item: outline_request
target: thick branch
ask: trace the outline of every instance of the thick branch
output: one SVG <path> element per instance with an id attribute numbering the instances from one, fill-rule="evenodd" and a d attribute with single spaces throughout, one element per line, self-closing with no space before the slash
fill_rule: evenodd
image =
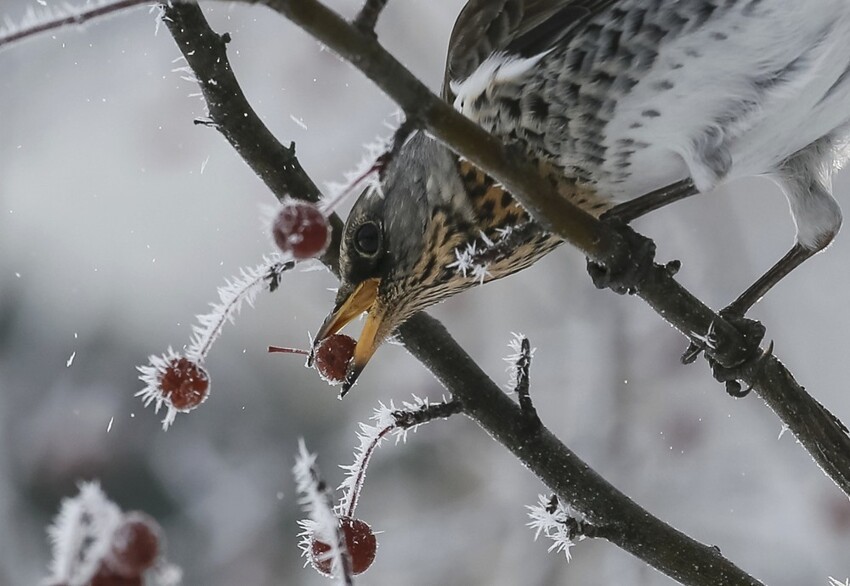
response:
<path id="1" fill-rule="evenodd" d="M 280 13 L 355 65 L 389 96 L 401 106 L 408 116 L 420 120 L 431 134 L 496 178 L 521 202 L 544 228 L 557 234 L 578 248 L 591 259 L 604 265 L 613 259 L 629 256 L 624 240 L 614 229 L 585 213 L 556 192 L 521 155 L 504 147 L 501 142 L 464 117 L 431 92 L 378 43 L 374 37 L 363 34 L 316 0 L 246 0 L 265 5 Z M 801 387 L 777 358 L 769 357 L 761 370 L 750 367 L 742 373 L 742 380 L 754 389 L 789 428 L 817 463 L 846 494 L 850 495 L 850 438 L 844 425 Z M 637 292 L 658 314 L 692 340 L 712 328 L 727 347 L 725 355 L 746 353 L 746 344 L 738 331 L 679 284 L 665 267 L 656 265 Z"/>
<path id="2" fill-rule="evenodd" d="M 682 583 L 698 586 L 755 585 L 761 584 L 720 555 L 716 549 L 700 544 L 649 514 L 593 471 L 543 426 L 534 426 L 534 433 L 530 433 L 526 415 L 483 372 L 437 321 L 424 314 L 418 314 L 399 329 L 400 336 L 410 351 L 431 370 L 463 405 L 464 411 L 510 450 L 564 500 L 572 504 L 597 526 L 605 529 L 606 538 Z M 167 17 L 175 24 L 169 28 L 179 34 L 178 43 L 192 66 L 206 88 L 238 86 L 229 67 L 217 69 L 210 65 L 226 62 L 223 43 L 209 40 L 218 38 L 209 28 L 198 8 L 193 5 L 176 5 L 167 9 Z M 240 144 L 252 136 L 243 134 L 259 122 L 245 123 L 243 115 L 226 117 L 219 121 L 212 106 L 209 114 L 231 143 Z M 281 156 L 280 150 L 239 152 L 244 156 L 258 156 L 266 159 L 264 163 L 248 161 L 252 167 L 275 167 L 274 156 Z M 237 100 L 237 112 L 250 112 Z M 226 78 L 207 78 L 206 75 L 220 75 Z M 324 259 L 330 264 L 337 260 Z"/>
<path id="3" fill-rule="evenodd" d="M 712 586 L 762 584 L 721 555 L 718 549 L 701 544 L 655 517 L 607 482 L 570 450 L 543 425 L 536 434 L 528 434 L 527 420 L 520 407 L 499 388 L 462 349 L 439 322 L 422 312 L 409 320 L 400 330 L 400 336 L 407 349 L 430 369 L 445 386 L 462 401 L 465 412 L 509 450 L 556 494 L 586 516 L 591 525 L 603 529 L 600 535 L 683 584 Z"/>

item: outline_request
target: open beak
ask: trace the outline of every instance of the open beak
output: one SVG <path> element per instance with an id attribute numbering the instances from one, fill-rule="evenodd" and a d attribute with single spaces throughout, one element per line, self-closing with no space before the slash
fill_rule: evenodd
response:
<path id="1" fill-rule="evenodd" d="M 351 388 L 364 368 L 383 340 L 385 330 L 384 326 L 385 309 L 379 301 L 377 296 L 380 279 L 369 279 L 362 282 L 344 299 L 338 302 L 335 308 L 325 319 L 314 341 L 314 349 L 326 338 L 338 332 L 346 325 L 364 312 L 368 312 L 362 332 L 357 342 L 352 360 L 350 364 L 340 394 L 340 398 L 344 396 Z"/>

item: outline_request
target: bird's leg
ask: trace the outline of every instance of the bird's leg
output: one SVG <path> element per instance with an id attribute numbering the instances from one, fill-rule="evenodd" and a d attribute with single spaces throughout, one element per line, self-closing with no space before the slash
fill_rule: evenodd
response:
<path id="1" fill-rule="evenodd" d="M 650 192 L 628 201 L 618 204 L 603 214 L 600 219 L 607 221 L 614 221 L 626 224 L 653 211 L 696 194 L 698 192 L 691 179 L 685 179 L 660 189 Z"/>
<path id="2" fill-rule="evenodd" d="M 775 285 L 792 271 L 816 253 L 817 251 L 796 243 L 786 254 L 730 304 L 723 311 L 730 315 L 743 316 Z"/>
<path id="3" fill-rule="evenodd" d="M 741 390 L 741 385 L 737 381 L 742 367 L 751 361 L 761 359 L 764 355 L 758 350 L 766 329 L 760 322 L 746 318 L 745 314 L 776 284 L 802 263 L 819 251 L 797 243 L 777 262 L 729 305 L 719 312 L 722 318 L 734 325 L 741 333 L 748 348 L 742 361 L 738 364 L 725 360 L 714 351 L 715 359 L 709 359 L 714 376 L 717 380 L 726 384 L 727 392 L 734 397 L 745 397 L 751 389 Z M 704 347 L 704 343 L 696 344 L 692 342 L 683 356 L 683 362 L 692 362 Z"/>

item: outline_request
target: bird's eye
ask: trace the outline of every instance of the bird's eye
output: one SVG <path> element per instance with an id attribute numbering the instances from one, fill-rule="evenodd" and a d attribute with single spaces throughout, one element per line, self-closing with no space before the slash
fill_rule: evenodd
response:
<path id="1" fill-rule="evenodd" d="M 373 222 L 366 222 L 359 227 L 355 233 L 354 238 L 354 244 L 357 251 L 362 255 L 371 257 L 378 253 L 381 245 L 381 235 L 379 227 Z"/>

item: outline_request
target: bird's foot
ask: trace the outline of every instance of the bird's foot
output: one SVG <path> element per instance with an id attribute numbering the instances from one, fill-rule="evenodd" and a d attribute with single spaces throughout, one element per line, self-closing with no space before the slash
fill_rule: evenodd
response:
<path id="1" fill-rule="evenodd" d="M 605 222 L 614 227 L 628 245 L 621 248 L 623 254 L 614 254 L 604 265 L 588 259 L 587 264 L 587 269 L 595 286 L 599 289 L 607 288 L 619 294 L 634 294 L 643 280 L 653 267 L 656 248 L 654 241 L 639 234 L 627 225 L 617 220 L 609 220 Z M 674 274 L 679 269 L 679 264 L 675 261 L 666 267 Z"/>
<path id="2" fill-rule="evenodd" d="M 771 355 L 773 347 L 772 342 L 764 353 L 759 348 L 765 333 L 765 327 L 759 321 L 746 318 L 731 306 L 719 312 L 720 316 L 737 330 L 743 339 L 743 344 L 732 343 L 719 336 L 713 324 L 705 335 L 697 336 L 689 345 L 681 359 L 684 364 L 689 364 L 695 361 L 699 354 L 706 350 L 711 351 L 705 355 L 715 379 L 725 384 L 727 393 L 731 396 L 738 398 L 745 397 L 753 387 L 743 388 L 740 382 L 743 372 L 752 368 L 759 369 L 767 357 Z"/>

